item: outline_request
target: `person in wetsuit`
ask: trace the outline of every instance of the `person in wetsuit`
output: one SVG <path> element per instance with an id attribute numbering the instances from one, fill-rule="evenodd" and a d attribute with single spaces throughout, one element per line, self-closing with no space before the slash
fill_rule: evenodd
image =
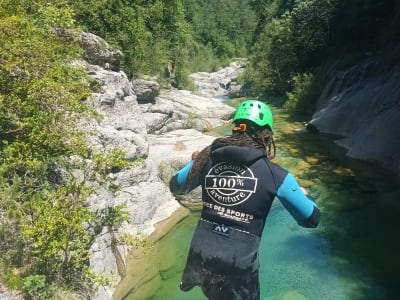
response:
<path id="1" fill-rule="evenodd" d="M 175 194 L 184 194 L 201 185 L 203 205 L 200 218 L 195 229 L 180 285 L 181 290 L 187 291 L 199 285 L 209 300 L 260 300 L 259 275 L 259 246 L 266 219 L 273 201 L 276 196 L 300 226 L 311 228 L 317 227 L 320 219 L 320 212 L 313 198 L 298 183 L 291 173 L 270 160 L 275 154 L 275 144 L 273 138 L 273 119 L 271 110 L 265 103 L 255 100 L 244 100 L 238 107 L 233 117 L 234 127 L 231 135 L 217 139 L 209 146 L 192 154 L 192 160 L 185 166 L 173 175 L 170 181 L 170 191 Z"/>

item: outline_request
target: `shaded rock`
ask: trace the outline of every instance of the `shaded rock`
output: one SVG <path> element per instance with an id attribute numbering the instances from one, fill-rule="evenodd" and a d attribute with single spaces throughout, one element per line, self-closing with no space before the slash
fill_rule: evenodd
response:
<path id="1" fill-rule="evenodd" d="M 308 125 L 313 131 L 334 134 L 344 137 L 336 141 L 337 144 L 347 149 L 347 155 L 353 158 L 375 163 L 395 172 L 400 175 L 400 128 L 399 124 L 400 116 L 400 63 L 398 59 L 398 50 L 387 54 L 367 60 L 349 69 L 341 70 L 333 66 L 326 70 L 327 83 L 317 103 L 316 111 Z"/>
<path id="2" fill-rule="evenodd" d="M 92 64 L 100 66 L 107 70 L 119 71 L 120 67 L 120 62 L 123 56 L 122 52 L 113 48 L 103 39 L 91 33 L 85 32 L 81 32 L 80 42 L 82 47 L 84 51 L 84 59 L 88 62 Z"/>
<path id="3" fill-rule="evenodd" d="M 159 94 L 160 90 L 160 86 L 156 81 L 144 79 L 142 78 L 131 79 L 132 86 L 135 93 L 136 94 L 138 103 L 150 103 L 154 102 L 155 97 Z"/>
<path id="4" fill-rule="evenodd" d="M 228 90 L 228 94 L 227 94 L 229 98 L 236 98 L 243 97 L 244 95 L 243 88 L 242 90 L 242 85 L 236 84 L 238 83 L 231 83 L 231 84 Z"/>

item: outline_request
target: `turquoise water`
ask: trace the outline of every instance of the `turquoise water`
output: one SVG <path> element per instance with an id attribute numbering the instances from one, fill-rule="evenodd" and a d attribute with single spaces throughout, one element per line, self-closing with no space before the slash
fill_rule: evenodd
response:
<path id="1" fill-rule="evenodd" d="M 398 180 L 379 168 L 346 158 L 343 150 L 334 145 L 331 137 L 313 135 L 304 131 L 300 122 L 288 121 L 287 116 L 276 109 L 275 113 L 276 125 L 276 141 L 278 150 L 276 162 L 289 169 L 298 179 L 316 198 L 322 213 L 320 226 L 316 229 L 305 229 L 298 226 L 276 199 L 267 220 L 260 249 L 260 271 L 261 299 L 276 300 L 299 300 L 306 299 L 361 300 L 400 299 L 400 246 L 398 231 L 400 227 L 400 202 Z M 179 284 L 191 238 L 199 213 L 193 212 L 158 242 L 149 253 L 149 261 L 158 271 L 145 283 L 148 293 L 138 295 L 138 291 L 144 288 L 143 282 L 134 287 L 124 299 L 147 300 L 204 300 L 205 298 L 197 287 L 186 293 L 179 290 Z"/>

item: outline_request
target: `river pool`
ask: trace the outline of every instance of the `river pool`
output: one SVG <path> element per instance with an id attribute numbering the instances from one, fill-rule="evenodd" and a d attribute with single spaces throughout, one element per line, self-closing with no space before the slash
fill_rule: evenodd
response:
<path id="1" fill-rule="evenodd" d="M 277 158 L 273 160 L 291 171 L 303 186 L 314 195 L 321 210 L 321 223 L 317 229 L 306 229 L 299 227 L 286 211 L 280 203 L 276 200 L 267 219 L 260 250 L 260 279 L 262 300 L 326 300 L 361 300 L 400 299 L 400 261 L 398 256 L 400 252 L 399 230 L 400 226 L 400 196 L 399 179 L 377 167 L 347 158 L 343 149 L 336 147 L 331 136 L 317 135 L 306 132 L 301 121 L 289 120 L 288 116 L 277 108 L 273 108 L 275 120 L 275 137 L 277 145 Z M 179 284 L 191 238 L 198 216 L 198 212 L 192 212 L 155 244 L 145 255 L 145 264 L 135 269 L 132 261 L 131 266 L 132 272 L 143 275 L 141 280 L 135 282 L 124 292 L 119 291 L 120 299 L 149 300 L 204 300 L 205 298 L 197 287 L 186 293 L 179 291 Z M 219 133 L 226 133 L 226 128 Z"/>

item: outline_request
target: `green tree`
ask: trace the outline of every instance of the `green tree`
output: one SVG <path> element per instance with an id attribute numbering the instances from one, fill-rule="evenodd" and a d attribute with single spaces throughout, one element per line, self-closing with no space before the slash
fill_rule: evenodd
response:
<path id="1" fill-rule="evenodd" d="M 72 1 L 78 23 L 85 29 L 102 37 L 115 46 L 121 49 L 124 54 L 122 69 L 130 76 L 141 74 L 151 74 L 162 77 L 169 61 L 173 60 L 178 66 L 181 61 L 185 61 L 187 57 L 183 51 L 186 47 L 186 40 L 188 29 L 185 23 L 181 0 L 164 0 L 142 1 L 122 0 L 116 1 L 106 0 L 90 1 Z"/>
<path id="2" fill-rule="evenodd" d="M 294 86 L 293 76 L 298 73 L 306 72 L 317 66 L 322 61 L 329 40 L 330 32 L 330 23 L 336 9 L 336 0 L 308 0 L 304 1 L 296 0 L 291 1 L 274 1 L 274 9 L 262 9 L 262 15 L 265 26 L 261 32 L 252 52 L 248 73 L 253 73 L 245 76 L 251 84 L 255 94 L 278 94 L 282 95 L 287 91 L 291 91 Z M 261 2 L 255 1 L 252 3 L 254 7 L 263 7 Z"/>
<path id="3" fill-rule="evenodd" d="M 29 21 L 22 17 L 13 16 L 0 20 L 0 46 L 2 50 L 0 54 L 0 85 L 1 89 L 0 102 L 0 124 L 2 128 L 0 135 L 1 142 L 2 176 L 11 177 L 15 174 L 22 176 L 36 171 L 41 172 L 47 168 L 38 162 L 47 161 L 52 156 L 67 154 L 82 145 L 82 136 L 73 129 L 75 118 L 87 110 L 87 106 L 82 100 L 89 96 L 89 91 L 85 82 L 86 74 L 83 69 L 67 64 L 67 59 L 81 56 L 77 45 L 68 46 L 58 38 L 36 27 Z"/>
<path id="4" fill-rule="evenodd" d="M 64 281 L 72 284 L 79 285 L 81 280 L 89 273 L 89 265 L 87 264 L 89 257 L 89 250 L 88 246 L 92 235 L 87 225 L 94 221 L 94 214 L 90 212 L 86 205 L 86 199 L 90 193 L 89 189 L 71 180 L 69 183 L 52 191 L 35 195 L 31 200 L 31 219 L 23 225 L 23 234 L 32 246 L 32 252 L 31 256 L 33 260 L 31 263 L 39 274 L 46 274 L 48 281 L 53 282 L 60 283 Z"/>
<path id="5" fill-rule="evenodd" d="M 398 44 L 398 37 L 400 33 L 400 5 L 399 1 L 393 0 L 357 0 L 351 1 L 337 0 L 337 9 L 331 23 L 329 46 L 329 57 L 338 58 L 353 56 L 357 58 L 364 57 L 366 53 L 371 52 L 378 51 L 383 48 L 392 47 Z"/>
<path id="6" fill-rule="evenodd" d="M 289 79 L 299 63 L 295 51 L 292 28 L 292 16 L 287 12 L 280 18 L 276 18 L 266 25 L 265 29 L 261 35 L 259 41 L 255 44 L 249 67 L 246 71 L 245 77 L 247 81 L 251 82 L 253 93 L 257 94 L 270 93 L 280 94 L 289 88 Z"/>
<path id="7" fill-rule="evenodd" d="M 73 185 L 63 185 L 62 179 L 53 181 L 52 173 L 56 172 L 55 167 L 67 168 L 63 162 L 65 157 L 72 155 L 87 156 L 86 146 L 83 133 L 76 130 L 76 120 L 93 114 L 87 103 L 90 94 L 86 72 L 80 67 L 70 63 L 81 56 L 82 51 L 76 42 L 72 41 L 65 42 L 57 33 L 58 26 L 70 26 L 74 23 L 73 15 L 68 7 L 34 2 L 2 1 L 0 8 L 0 89 L 0 195 L 0 274 L 0 279 L 17 288 L 21 288 L 21 277 L 28 277 L 32 275 L 44 275 L 47 280 L 53 279 L 56 284 L 65 284 L 78 281 L 83 277 L 75 276 L 78 269 L 83 276 L 85 270 L 87 255 L 76 245 L 85 245 L 86 238 L 82 231 L 89 217 L 82 200 L 86 195 L 84 187 L 80 192 L 81 198 L 76 199 L 72 197 L 76 192 Z M 66 234 L 69 234 L 70 240 L 66 242 Z M 64 245 L 56 250 L 56 245 Z M 39 281 L 28 281 L 32 284 Z"/>
<path id="8" fill-rule="evenodd" d="M 192 24 L 196 40 L 202 45 L 209 45 L 213 50 L 214 54 L 221 59 L 230 59 L 234 57 L 246 57 L 250 48 L 252 39 L 253 32 L 257 22 L 256 17 L 249 4 L 250 1 L 236 1 L 232 0 L 220 1 L 216 1 L 208 0 L 204 1 L 186 0 L 185 4 L 187 19 L 190 24 Z"/>

